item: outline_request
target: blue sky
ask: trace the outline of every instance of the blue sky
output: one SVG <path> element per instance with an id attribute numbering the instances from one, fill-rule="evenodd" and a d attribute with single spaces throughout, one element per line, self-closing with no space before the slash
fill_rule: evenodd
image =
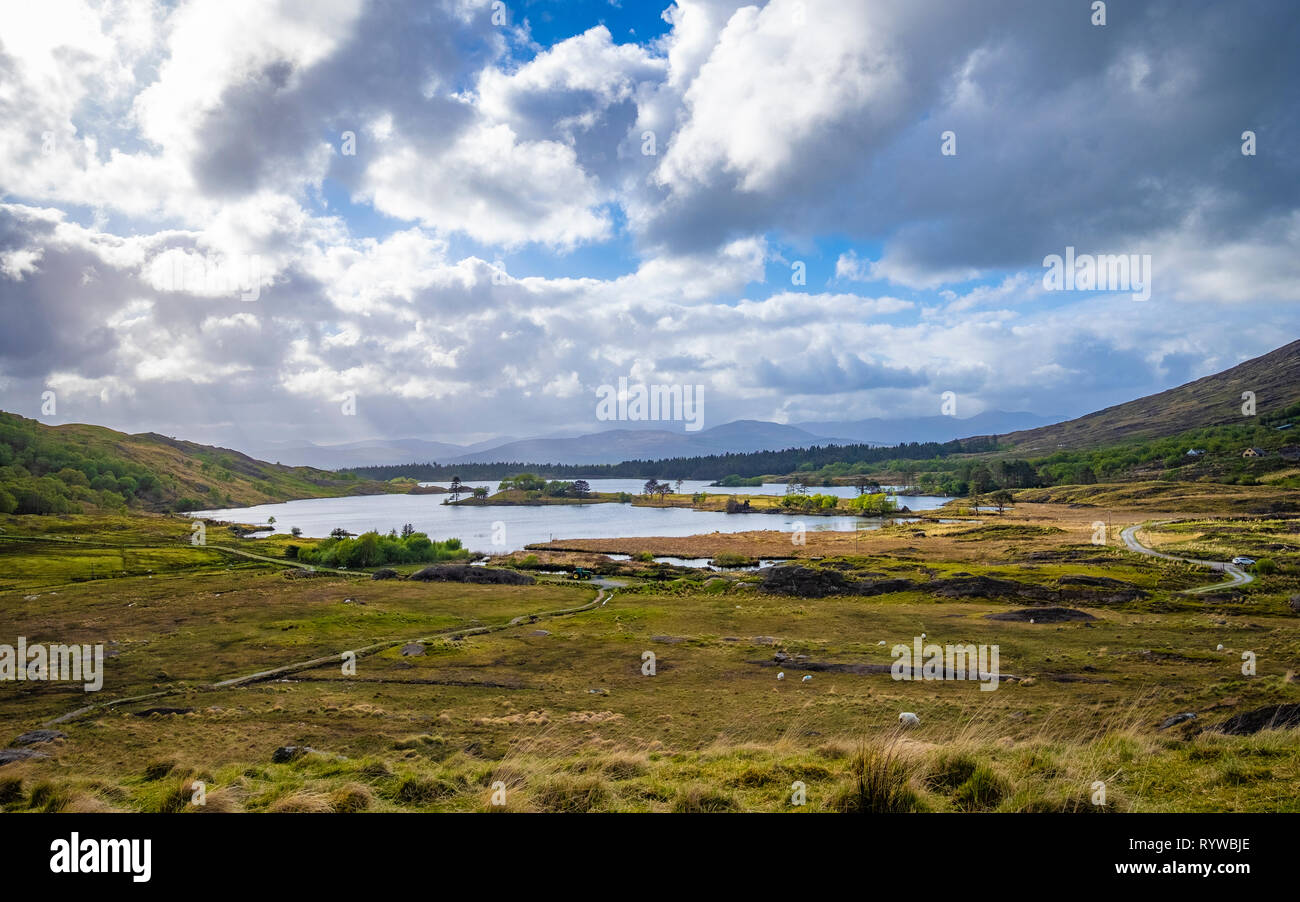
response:
<path id="1" fill-rule="evenodd" d="M 47 391 L 59 400 L 50 422 L 85 421 L 242 447 L 289 437 L 326 443 L 396 436 L 462 442 L 512 435 L 597 430 L 596 391 L 619 380 L 703 386 L 709 427 L 742 417 L 783 422 L 933 416 L 950 390 L 963 416 L 994 409 L 1074 416 L 1216 372 L 1296 338 L 1300 231 L 1296 44 L 1300 15 L 1288 2 L 1109 3 L 1105 24 L 1092 22 L 1088 4 L 992 0 L 987 3 L 686 0 L 670 3 L 507 1 L 504 24 L 491 0 L 402 3 L 189 0 L 159 5 L 58 0 L 18 10 L 0 23 L 0 65 L 9 83 L 0 124 L 0 407 L 38 417 Z M 1151 261 L 1148 300 L 1130 290 L 1047 290 L 1043 259 L 1067 250 Z"/>

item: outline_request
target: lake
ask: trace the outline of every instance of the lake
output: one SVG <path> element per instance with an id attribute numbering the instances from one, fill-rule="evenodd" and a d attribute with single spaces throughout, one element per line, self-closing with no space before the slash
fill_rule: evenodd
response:
<path id="1" fill-rule="evenodd" d="M 286 533 L 298 526 L 306 537 L 324 537 L 339 527 L 356 534 L 374 529 L 385 533 L 409 523 L 435 540 L 458 537 L 471 552 L 503 553 L 553 539 L 618 538 L 645 536 L 677 537 L 718 532 L 728 533 L 755 530 L 793 531 L 795 522 L 802 522 L 807 531 L 878 529 L 883 521 L 878 518 L 802 516 L 798 514 L 732 514 L 676 508 L 635 507 L 629 504 L 611 503 L 579 505 L 463 507 L 442 504 L 447 495 L 411 495 L 401 494 L 308 499 L 242 508 L 194 511 L 191 516 L 264 525 L 271 516 L 275 516 L 274 532 Z M 711 494 L 785 494 L 784 483 L 731 489 L 708 488 L 706 481 L 683 481 L 682 492 L 705 491 Z M 592 491 L 639 493 L 645 480 L 621 479 L 589 479 Z M 936 509 L 951 499 L 944 496 L 900 496 L 898 501 L 914 510 Z M 848 498 L 856 494 L 854 487 L 838 487 L 833 493 Z M 466 482 L 466 486 L 483 485 L 496 492 L 495 481 Z M 831 489 L 810 489 L 810 492 L 832 493 Z"/>

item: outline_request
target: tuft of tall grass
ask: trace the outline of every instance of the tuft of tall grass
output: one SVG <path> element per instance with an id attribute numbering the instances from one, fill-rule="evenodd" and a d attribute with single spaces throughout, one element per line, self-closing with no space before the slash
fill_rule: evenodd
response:
<path id="1" fill-rule="evenodd" d="M 910 783 L 916 769 L 915 764 L 900 752 L 899 742 L 900 734 L 896 732 L 885 741 L 863 739 L 849 760 L 849 780 L 832 798 L 829 804 L 832 809 L 844 813 L 907 813 L 920 809 L 920 798 Z"/>

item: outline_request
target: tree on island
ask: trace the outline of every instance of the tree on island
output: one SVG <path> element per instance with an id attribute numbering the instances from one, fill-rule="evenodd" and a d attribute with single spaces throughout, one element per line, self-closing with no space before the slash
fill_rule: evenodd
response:
<path id="1" fill-rule="evenodd" d="M 858 495 L 863 495 L 878 492 L 880 488 L 880 482 L 874 478 L 863 475 L 859 475 L 854 478 L 853 483 L 857 490 Z"/>
<path id="2" fill-rule="evenodd" d="M 514 476 L 504 478 L 500 482 L 499 491 L 518 490 L 526 492 L 531 491 L 541 491 L 548 485 L 546 480 L 532 473 L 521 473 Z"/>
<path id="3" fill-rule="evenodd" d="M 643 485 L 643 495 L 651 496 L 657 493 L 659 486 L 659 482 L 653 477 Z"/>
<path id="4" fill-rule="evenodd" d="M 585 480 L 578 479 L 572 483 L 572 490 L 575 496 L 579 498 L 583 498 L 590 493 L 590 484 Z"/>
<path id="5" fill-rule="evenodd" d="M 918 470 L 915 464 L 909 462 L 903 464 L 900 470 L 903 480 L 904 488 L 910 488 L 914 486 Z"/>
<path id="6" fill-rule="evenodd" d="M 472 488 L 472 494 L 475 499 L 482 499 L 488 497 L 489 491 L 486 487 L 480 486 Z"/>
<path id="7" fill-rule="evenodd" d="M 460 477 L 457 475 L 452 477 L 449 489 L 452 501 L 457 500 L 462 493 L 463 489 L 462 483 Z"/>

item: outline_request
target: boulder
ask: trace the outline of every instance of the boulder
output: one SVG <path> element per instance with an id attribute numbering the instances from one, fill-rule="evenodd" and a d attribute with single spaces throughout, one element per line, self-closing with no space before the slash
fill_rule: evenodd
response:
<path id="1" fill-rule="evenodd" d="M 1256 733 L 1264 729 L 1275 728 L 1300 727 L 1300 704 L 1292 703 L 1266 706 L 1236 715 L 1223 722 L 1217 729 L 1221 732 L 1234 735 L 1246 735 Z"/>
<path id="2" fill-rule="evenodd" d="M 314 749 L 308 746 L 299 746 L 291 745 L 276 748 L 272 756 L 272 763 L 288 763 L 296 760 L 310 753 L 315 753 Z"/>

